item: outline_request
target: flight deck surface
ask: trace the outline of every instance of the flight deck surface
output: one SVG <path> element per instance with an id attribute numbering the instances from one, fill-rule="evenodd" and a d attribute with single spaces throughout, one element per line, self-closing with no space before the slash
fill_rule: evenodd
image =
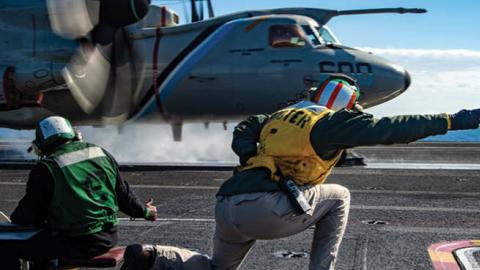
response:
<path id="1" fill-rule="evenodd" d="M 480 167 L 480 144 L 454 144 L 422 143 L 405 146 L 394 146 L 361 148 L 356 152 L 367 157 L 367 167 L 343 167 L 335 169 L 327 182 L 340 184 L 349 188 L 352 194 L 350 218 L 344 240 L 339 251 L 337 269 L 433 269 L 427 249 L 432 244 L 445 241 L 480 239 Z M 121 173 L 142 199 L 154 198 L 159 214 L 159 220 L 155 222 L 129 219 L 122 215 L 119 227 L 120 245 L 126 245 L 138 242 L 180 246 L 211 254 L 212 245 L 211 240 L 214 229 L 214 214 L 215 194 L 220 184 L 232 174 L 226 170 L 184 170 L 180 169 L 140 170 L 130 169 Z M 257 242 L 241 269 L 308 269 L 308 257 L 303 257 L 304 253 L 308 254 L 313 234 L 313 228 L 302 233 L 282 239 Z M 7 213 L 11 212 L 24 193 L 28 169 L 0 169 L 0 209 Z M 289 252 L 299 252 L 299 256 L 282 257 Z M 440 168 L 434 164 L 443 164 Z"/>

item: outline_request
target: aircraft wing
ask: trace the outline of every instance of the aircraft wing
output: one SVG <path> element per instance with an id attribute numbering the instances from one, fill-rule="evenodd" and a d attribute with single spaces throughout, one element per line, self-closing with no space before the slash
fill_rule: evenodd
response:
<path id="1" fill-rule="evenodd" d="M 203 28 L 213 25 L 222 24 L 236 19 L 270 15 L 300 15 L 309 17 L 317 21 L 320 25 L 324 25 L 332 18 L 336 16 L 370 14 L 393 13 L 401 14 L 410 13 L 423 13 L 428 12 L 424 9 L 412 8 L 390 8 L 370 9 L 348 10 L 334 10 L 311 8 L 280 8 L 278 9 L 243 11 L 216 17 L 210 19 L 187 24 L 168 27 L 164 27 L 161 31 L 165 34 L 174 33 Z M 141 39 L 150 37 L 155 35 L 155 28 L 148 28 L 134 33 L 130 33 L 132 39 Z"/>
<path id="2" fill-rule="evenodd" d="M 407 13 L 423 13 L 428 12 L 424 9 L 412 8 L 389 8 L 371 9 L 349 10 L 333 10 L 310 8 L 280 8 L 282 9 L 277 9 L 258 11 L 251 12 L 252 14 L 259 13 L 258 15 L 277 14 L 289 14 L 300 15 L 310 17 L 316 20 L 319 24 L 323 25 L 327 23 L 330 19 L 336 16 L 349 15 L 371 14 L 390 13 L 404 14 Z"/>

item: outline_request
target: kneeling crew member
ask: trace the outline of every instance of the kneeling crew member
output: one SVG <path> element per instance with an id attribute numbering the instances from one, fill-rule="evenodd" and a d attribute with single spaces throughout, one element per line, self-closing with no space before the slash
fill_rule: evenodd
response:
<path id="1" fill-rule="evenodd" d="M 216 224 L 213 256 L 208 266 L 206 257 L 186 249 L 158 246 L 145 246 L 142 253 L 139 247 L 136 253 L 138 260 L 146 262 L 146 255 L 157 252 L 153 269 L 202 269 L 229 270 L 238 269 L 257 239 L 275 239 L 290 236 L 315 227 L 310 256 L 310 269 L 334 269 L 338 251 L 347 224 L 350 202 L 349 189 L 336 184 L 324 184 L 344 150 L 352 147 L 382 144 L 407 143 L 432 135 L 444 134 L 449 130 L 479 128 L 480 110 L 463 110 L 455 114 L 411 115 L 377 118 L 361 111 L 356 103 L 360 92 L 350 77 L 335 76 L 324 82 L 313 94 L 310 101 L 303 101 L 269 115 L 252 116 L 238 124 L 234 131 L 232 148 L 239 157 L 242 167 L 222 185 L 218 192 L 215 213 Z"/>
<path id="2" fill-rule="evenodd" d="M 82 142 L 68 120 L 57 115 L 40 121 L 36 128 L 36 137 L 31 146 L 40 159 L 30 172 L 25 194 L 12 214 L 11 219 L 14 224 L 33 226 L 45 229 L 26 241 L 13 241 L 0 245 L 0 259 L 3 269 L 11 270 L 20 269 L 19 258 L 35 262 L 35 269 L 44 269 L 47 262 L 57 260 L 61 263 L 70 259 L 87 259 L 106 252 L 117 244 L 117 214 L 119 210 L 132 217 L 156 220 L 157 212 L 152 200 L 145 204 L 141 203 L 129 186 L 120 176 L 115 159 L 107 152 L 101 148 L 92 144 Z"/>
<path id="3" fill-rule="evenodd" d="M 350 201 L 350 194 L 347 188 L 336 184 L 323 184 L 339 159 L 343 150 L 354 147 L 382 144 L 407 143 L 433 135 L 444 134 L 449 130 L 478 128 L 480 117 L 480 110 L 470 111 L 465 110 L 453 115 L 444 114 L 430 115 L 405 115 L 378 119 L 369 114 L 360 111 L 355 103 L 359 96 L 359 92 L 352 79 L 342 76 L 325 81 L 313 94 L 311 101 L 301 102 L 272 114 L 253 116 L 242 122 L 235 128 L 232 148 L 239 157 L 243 166 L 240 171 L 224 183 L 217 194 L 216 217 L 216 230 L 214 240 L 213 264 L 216 269 L 237 269 L 257 239 L 273 239 L 289 236 L 303 231 L 314 225 L 315 229 L 310 254 L 310 269 L 334 269 L 338 251 L 347 224 Z M 281 190 L 282 183 L 291 177 L 300 191 L 300 196 L 296 199 L 290 194 Z M 302 198 L 309 204 L 302 207 Z"/>

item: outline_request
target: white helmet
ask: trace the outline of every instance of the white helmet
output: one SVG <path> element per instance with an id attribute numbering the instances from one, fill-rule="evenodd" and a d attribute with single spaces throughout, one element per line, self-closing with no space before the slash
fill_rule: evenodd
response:
<path id="1" fill-rule="evenodd" d="M 337 111 L 344 108 L 348 109 L 352 109 L 359 97 L 359 92 L 358 88 L 355 83 L 352 79 L 346 80 L 350 77 L 342 76 L 333 76 L 321 83 L 319 87 L 312 92 L 311 97 L 311 101 L 335 111 Z"/>
<path id="2" fill-rule="evenodd" d="M 66 119 L 62 117 L 58 116 L 52 116 L 44 119 L 40 121 L 37 125 L 35 135 L 35 139 L 33 142 L 33 149 L 40 155 L 47 152 L 53 148 L 77 137 L 77 135 L 70 122 Z"/>

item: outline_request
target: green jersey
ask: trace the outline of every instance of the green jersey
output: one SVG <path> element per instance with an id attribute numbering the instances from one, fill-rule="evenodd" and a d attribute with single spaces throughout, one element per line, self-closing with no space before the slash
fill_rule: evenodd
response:
<path id="1" fill-rule="evenodd" d="M 47 166 L 54 179 L 54 193 L 49 207 L 48 220 L 53 229 L 71 236 L 91 234 L 102 231 L 106 227 L 118 224 L 117 218 L 118 206 L 115 189 L 117 174 L 117 169 L 115 164 L 107 154 L 98 146 L 82 142 L 72 142 L 60 146 L 51 154 L 39 162 Z"/>

